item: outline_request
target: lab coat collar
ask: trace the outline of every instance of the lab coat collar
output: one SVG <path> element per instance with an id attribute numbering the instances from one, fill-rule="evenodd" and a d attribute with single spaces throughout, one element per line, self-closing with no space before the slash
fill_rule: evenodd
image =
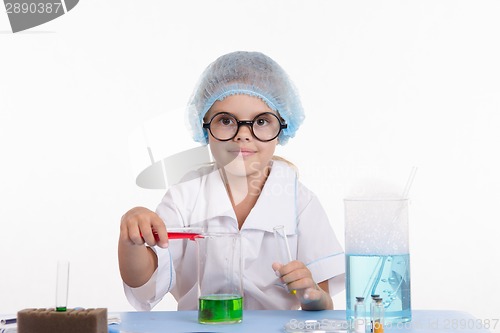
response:
<path id="1" fill-rule="evenodd" d="M 241 229 L 254 229 L 272 232 L 274 227 L 278 225 L 284 225 L 287 233 L 291 234 L 295 233 L 297 217 L 296 197 L 297 187 L 297 174 L 291 167 L 284 162 L 278 161 L 273 161 L 271 171 L 266 181 L 262 191 L 255 205 L 251 211 Z M 215 167 L 206 175 L 204 187 L 205 210 L 194 209 L 200 214 L 204 216 L 198 216 L 195 220 L 201 221 L 223 216 L 231 217 L 236 223 L 237 219 L 230 200 L 218 169 Z"/>
<path id="2" fill-rule="evenodd" d="M 204 197 L 206 198 L 206 214 L 205 219 L 209 219 L 214 218 L 220 216 L 227 216 L 237 220 L 235 213 L 220 174 L 218 169 L 215 165 L 211 172 L 207 175 L 206 182 Z"/>
<path id="3" fill-rule="evenodd" d="M 287 234 L 294 234 L 297 226 L 297 207 L 296 203 L 298 182 L 295 170 L 285 162 L 279 161 L 273 161 L 272 168 L 257 202 L 244 223 L 243 229 L 255 229 L 273 232 L 273 228 L 278 225 L 284 225 Z"/>

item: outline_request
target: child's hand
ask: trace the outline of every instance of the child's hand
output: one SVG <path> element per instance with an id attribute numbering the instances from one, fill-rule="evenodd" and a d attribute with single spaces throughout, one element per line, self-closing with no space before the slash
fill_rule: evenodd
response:
<path id="1" fill-rule="evenodd" d="M 130 245 L 142 245 L 146 243 L 151 246 L 157 245 L 160 247 L 164 248 L 168 247 L 168 239 L 166 227 L 163 221 L 155 212 L 143 207 L 136 207 L 124 214 L 121 220 L 120 231 L 120 243 L 124 243 Z"/>
<path id="2" fill-rule="evenodd" d="M 308 268 L 300 261 L 292 261 L 285 265 L 274 262 L 272 266 L 276 274 L 284 284 L 286 284 L 288 291 L 296 290 L 298 292 L 297 297 L 312 301 L 319 299 L 321 295 L 320 296 L 319 288 L 312 278 L 312 275 Z"/>
<path id="3" fill-rule="evenodd" d="M 303 262 L 295 260 L 285 265 L 278 263 L 273 263 L 272 267 L 276 274 L 280 279 L 282 283 L 286 284 L 288 291 L 296 290 L 296 294 L 304 310 L 316 310 L 329 309 L 333 308 L 331 298 L 313 279 L 310 271 Z"/>
<path id="4" fill-rule="evenodd" d="M 164 248 L 168 247 L 168 237 L 165 225 L 161 218 L 155 213 L 143 207 L 137 207 L 130 210 L 122 216 L 120 227 L 120 235 L 118 247 L 118 253 L 120 272 L 123 281 L 129 286 L 135 288 L 144 285 L 151 277 L 157 267 L 157 255 L 151 248 L 144 246 L 145 243 L 151 246 L 156 245 Z"/>

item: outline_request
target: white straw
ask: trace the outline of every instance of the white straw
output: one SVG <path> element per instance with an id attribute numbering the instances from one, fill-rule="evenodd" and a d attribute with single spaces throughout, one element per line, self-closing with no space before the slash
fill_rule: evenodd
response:
<path id="1" fill-rule="evenodd" d="M 416 173 L 418 167 L 413 166 L 408 180 L 406 184 L 402 195 L 402 199 L 408 199 L 408 195 Z M 401 204 L 397 210 L 395 215 L 390 225 L 394 225 L 396 221 L 399 217 L 403 210 L 405 206 L 402 200 Z M 378 270 L 378 276 L 380 277 L 384 269 L 386 263 L 385 259 L 380 258 L 378 262 L 376 268 L 381 262 L 381 266 Z M 379 280 L 376 278 L 371 285 L 371 292 L 374 293 L 378 284 Z M 372 274 L 365 288 L 363 296 L 368 297 L 367 291 L 371 281 L 374 274 Z M 376 269 L 374 269 L 375 274 Z M 401 286 L 398 286 L 398 290 L 399 288 Z"/>
<path id="2" fill-rule="evenodd" d="M 417 166 L 413 166 L 408 180 L 405 186 L 402 196 L 403 199 L 407 199 L 408 197 L 409 192 L 415 176 L 417 170 Z"/>

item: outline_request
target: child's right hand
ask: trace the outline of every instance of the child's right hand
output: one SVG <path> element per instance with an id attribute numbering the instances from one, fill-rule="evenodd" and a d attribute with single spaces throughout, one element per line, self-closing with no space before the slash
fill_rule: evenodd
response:
<path id="1" fill-rule="evenodd" d="M 168 247 L 168 239 L 167 230 L 164 222 L 155 212 L 143 207 L 135 207 L 124 214 L 121 220 L 120 231 L 120 243 L 133 246 L 142 245 L 146 244 L 150 246 L 158 245 L 159 247 L 166 248 Z"/>

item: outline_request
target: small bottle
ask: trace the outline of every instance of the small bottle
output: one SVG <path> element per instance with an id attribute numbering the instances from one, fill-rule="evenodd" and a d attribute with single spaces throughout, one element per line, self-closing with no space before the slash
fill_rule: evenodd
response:
<path id="1" fill-rule="evenodd" d="M 373 333 L 384 333 L 384 306 L 382 302 L 382 297 L 381 299 L 380 297 L 375 299 L 376 303 L 374 307 L 372 318 L 373 318 Z"/>
<path id="2" fill-rule="evenodd" d="M 372 300 L 370 304 L 370 332 L 373 333 L 373 318 L 374 308 L 376 304 L 376 298 L 378 298 L 381 296 L 377 294 L 372 294 L 371 297 Z"/>
<path id="3" fill-rule="evenodd" d="M 355 333 L 365 333 L 366 327 L 366 308 L 364 302 L 364 297 L 356 297 L 356 303 L 354 306 L 354 323 L 353 328 Z"/>

